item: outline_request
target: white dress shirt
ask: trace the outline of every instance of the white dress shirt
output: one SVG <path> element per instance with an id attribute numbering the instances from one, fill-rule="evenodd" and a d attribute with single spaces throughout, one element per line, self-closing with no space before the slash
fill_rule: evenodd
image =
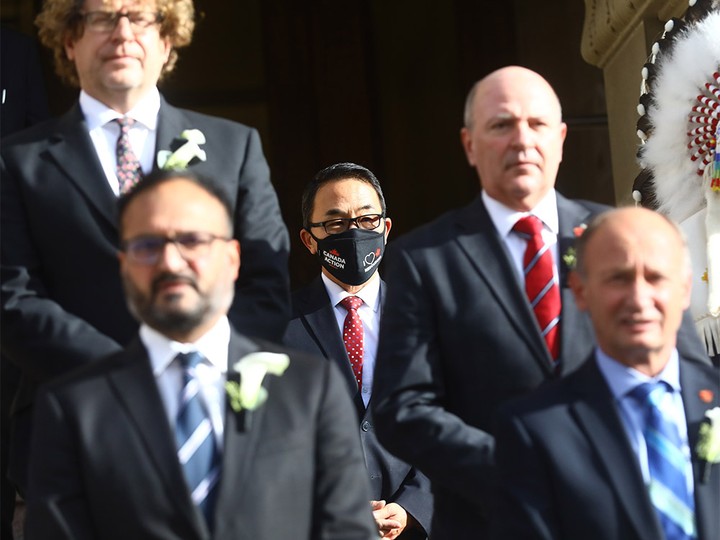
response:
<path id="1" fill-rule="evenodd" d="M 659 408 L 664 418 L 669 420 L 677 427 L 682 446 L 681 450 L 686 459 L 686 477 L 691 494 L 693 489 L 691 455 L 687 434 L 687 424 L 682 400 L 679 373 L 679 357 L 676 349 L 665 367 L 656 377 L 650 377 L 611 358 L 597 347 L 595 354 L 599 369 L 607 382 L 616 404 L 633 450 L 639 462 L 645 483 L 649 485 L 650 477 L 646 443 L 644 435 L 645 420 L 636 400 L 629 395 L 638 385 L 648 382 L 664 381 L 672 388 L 673 392 L 666 392 L 659 404 Z"/>
<path id="2" fill-rule="evenodd" d="M 354 295 L 347 292 L 322 273 L 321 276 L 333 307 L 341 337 L 347 312 L 339 303 L 347 296 L 356 296 L 362 299 L 363 303 L 357 310 L 363 325 L 363 363 L 361 396 L 366 407 L 370 401 L 378 342 L 379 329 L 381 312 L 380 285 L 380 278 L 377 271 L 360 291 Z"/>
<path id="3" fill-rule="evenodd" d="M 86 121 L 89 134 L 109 184 L 115 194 L 119 196 L 119 185 L 116 173 L 117 167 L 116 147 L 120 132 L 120 126 L 114 121 L 123 115 L 90 96 L 84 91 L 80 91 L 79 104 Z M 136 121 L 129 131 L 130 145 L 141 166 L 142 170 L 146 174 L 152 170 L 155 157 L 158 115 L 160 107 L 160 96 L 156 87 L 149 92 L 125 115 Z"/>
<path id="4" fill-rule="evenodd" d="M 529 212 L 519 212 L 506 206 L 489 196 L 486 192 L 482 191 L 481 196 L 486 209 L 495 227 L 509 252 L 521 286 L 524 287 L 523 259 L 527 244 L 527 240 L 512 230 L 517 221 L 523 217 L 533 215 L 542 221 L 543 225 L 542 236 L 544 243 L 548 245 L 554 261 L 553 272 L 555 282 L 559 283 L 558 265 L 559 255 L 559 249 L 557 239 L 559 232 L 559 223 L 556 194 L 554 188 Z"/>
<path id="5" fill-rule="evenodd" d="M 147 351 L 151 365 L 170 424 L 174 430 L 180 397 L 183 386 L 183 370 L 180 362 L 175 360 L 177 354 L 197 351 L 206 359 L 196 367 L 196 373 L 200 386 L 201 399 L 209 412 L 218 450 L 222 450 L 225 408 L 226 404 L 224 386 L 226 378 L 228 361 L 228 350 L 230 338 L 230 325 L 227 317 L 222 317 L 210 330 L 194 343 L 182 343 L 171 340 L 144 324 L 140 326 L 139 336 Z"/>

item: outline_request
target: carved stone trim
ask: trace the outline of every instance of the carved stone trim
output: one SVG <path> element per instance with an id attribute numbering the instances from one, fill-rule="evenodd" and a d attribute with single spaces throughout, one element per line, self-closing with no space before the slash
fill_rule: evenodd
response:
<path id="1" fill-rule="evenodd" d="M 585 6 L 585 17 L 582 36 L 581 51 L 584 60 L 590 64 L 602 68 L 628 38 L 644 18 L 650 17 L 664 21 L 673 16 L 680 16 L 688 6 L 688 0 L 584 0 Z"/>

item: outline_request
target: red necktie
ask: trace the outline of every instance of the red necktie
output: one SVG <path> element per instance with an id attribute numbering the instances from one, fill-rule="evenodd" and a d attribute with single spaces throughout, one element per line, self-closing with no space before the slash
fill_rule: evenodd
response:
<path id="1" fill-rule="evenodd" d="M 358 389 L 362 390 L 363 346 L 363 325 L 357 310 L 363 303 L 361 298 L 354 296 L 348 296 L 339 303 L 348 311 L 343 326 L 343 341 L 358 385 Z"/>
<path id="2" fill-rule="evenodd" d="M 559 357 L 559 326 L 561 310 L 560 292 L 557 284 L 553 278 L 553 259 L 549 247 L 544 244 L 541 234 L 543 224 L 536 216 L 526 216 L 519 220 L 512 229 L 528 240 L 523 260 L 523 266 L 526 293 L 552 358 L 556 361 Z"/>
<path id="3" fill-rule="evenodd" d="M 118 138 L 116 147 L 117 165 L 117 176 L 119 184 L 119 190 L 122 195 L 127 192 L 142 178 L 142 173 L 139 162 L 132 150 L 129 139 L 129 130 L 136 120 L 126 117 L 122 117 L 115 120 L 120 125 L 120 134 Z"/>

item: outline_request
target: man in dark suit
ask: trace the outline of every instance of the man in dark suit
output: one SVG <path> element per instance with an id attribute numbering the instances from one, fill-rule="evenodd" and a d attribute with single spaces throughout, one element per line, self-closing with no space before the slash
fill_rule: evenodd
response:
<path id="1" fill-rule="evenodd" d="M 607 207 L 585 201 L 569 201 L 553 189 L 566 131 L 557 97 L 548 83 L 536 73 L 520 67 L 506 67 L 478 82 L 468 96 L 461 138 L 470 164 L 476 168 L 483 192 L 467 207 L 453 211 L 395 241 L 388 251 L 386 276 L 388 292 L 380 335 L 374 395 L 377 436 L 385 447 L 426 474 L 432 482 L 435 504 L 432 539 L 482 537 L 487 527 L 488 501 L 493 495 L 493 453 L 492 416 L 498 405 L 509 398 L 526 393 L 545 382 L 576 370 L 592 348 L 593 338 L 590 323 L 577 309 L 565 282 L 568 264 L 573 262 L 572 244 L 590 218 Z M 540 224 L 536 233 L 512 230 L 523 217 Z M 547 272 L 538 288 L 538 276 L 527 280 L 524 273 L 537 267 Z M 697 336 L 689 335 L 690 347 L 703 362 Z M 526 288 L 535 285 L 532 302 L 546 309 L 535 311 L 531 305 Z"/>
<path id="2" fill-rule="evenodd" d="M 690 539 L 707 540 L 720 538 L 720 465 L 705 462 L 698 448 L 700 427 L 706 412 L 713 408 L 720 414 L 720 372 L 715 368 L 688 362 L 674 346 L 682 315 L 690 300 L 691 269 L 687 248 L 677 227 L 661 215 L 646 210 L 630 208 L 609 212 L 592 223 L 577 245 L 577 271 L 570 276 L 578 307 L 590 314 L 597 338 L 597 348 L 578 371 L 501 408 L 496 433 L 496 454 L 502 494 L 493 522 L 495 538 L 619 540 Z M 715 420 L 714 429 L 720 431 L 720 417 Z"/>
<path id="3" fill-rule="evenodd" d="M 432 511 L 432 498 L 428 479 L 417 470 L 393 456 L 380 445 L 374 431 L 372 415 L 369 408 L 377 345 L 385 288 L 378 271 L 392 223 L 386 214 L 386 204 L 379 181 L 369 169 L 352 163 L 339 163 L 321 170 L 304 190 L 302 201 L 303 227 L 299 236 L 309 252 L 319 259 L 322 274 L 309 285 L 294 292 L 292 298 L 292 316 L 284 340 L 285 344 L 293 348 L 320 355 L 337 363 L 345 378 L 356 409 L 377 524 L 384 538 L 425 538 L 429 530 Z M 352 344 L 352 324 L 356 319 L 358 323 L 359 338 Z M 345 307 L 354 299 L 359 304 L 354 311 Z"/>
<path id="4" fill-rule="evenodd" d="M 245 263 L 236 284 L 236 303 L 228 314 L 233 325 L 245 334 L 280 340 L 289 316 L 287 265 L 288 239 L 257 132 L 247 126 L 171 107 L 155 88 L 160 77 L 171 70 L 177 58 L 176 48 L 189 44 L 193 28 L 192 0 L 143 0 L 139 2 L 88 0 L 83 3 L 49 0 L 38 18 L 41 41 L 54 50 L 57 72 L 82 89 L 78 103 L 64 115 L 3 140 L 0 165 L 1 188 L 2 353 L 22 369 L 24 375 L 13 412 L 15 420 L 11 457 L 11 476 L 22 487 L 24 482 L 33 395 L 38 385 L 83 364 L 120 350 L 136 332 L 137 325 L 125 307 L 117 267 L 118 240 L 116 198 L 142 175 L 160 166 L 169 152 L 177 150 L 175 162 L 221 180 L 234 198 L 234 234 L 242 241 Z M 185 157 L 178 144 L 192 151 Z"/>
<path id="5" fill-rule="evenodd" d="M 40 395 L 36 412 L 28 498 L 27 539 L 65 538 L 304 539 L 326 538 L 367 540 L 378 537 L 368 502 L 369 492 L 351 403 L 336 367 L 319 357 L 296 353 L 235 333 L 227 318 L 240 265 L 240 245 L 232 235 L 232 202 L 222 187 L 188 172 L 162 171 L 150 175 L 121 202 L 119 215 L 121 244 L 120 262 L 123 284 L 131 311 L 142 321 L 138 337 L 124 350 L 49 384 Z"/>
<path id="6" fill-rule="evenodd" d="M 1 94 L 0 117 L 0 139 L 28 127 L 49 117 L 47 97 L 37 47 L 33 39 L 4 26 L 0 31 L 0 88 Z M 0 475 L 0 536 L 9 539 L 13 537 L 12 529 L 16 496 L 14 484 L 7 478 L 10 430 L 10 412 L 22 373 L 17 366 L 0 354 Z"/>

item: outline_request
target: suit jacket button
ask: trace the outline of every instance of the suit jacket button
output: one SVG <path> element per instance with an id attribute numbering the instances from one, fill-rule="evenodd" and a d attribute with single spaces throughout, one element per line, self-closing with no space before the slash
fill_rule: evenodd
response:
<path id="1" fill-rule="evenodd" d="M 372 426 L 370 422 L 368 421 L 364 421 L 361 426 L 361 429 L 364 431 L 368 431 L 372 429 Z"/>

